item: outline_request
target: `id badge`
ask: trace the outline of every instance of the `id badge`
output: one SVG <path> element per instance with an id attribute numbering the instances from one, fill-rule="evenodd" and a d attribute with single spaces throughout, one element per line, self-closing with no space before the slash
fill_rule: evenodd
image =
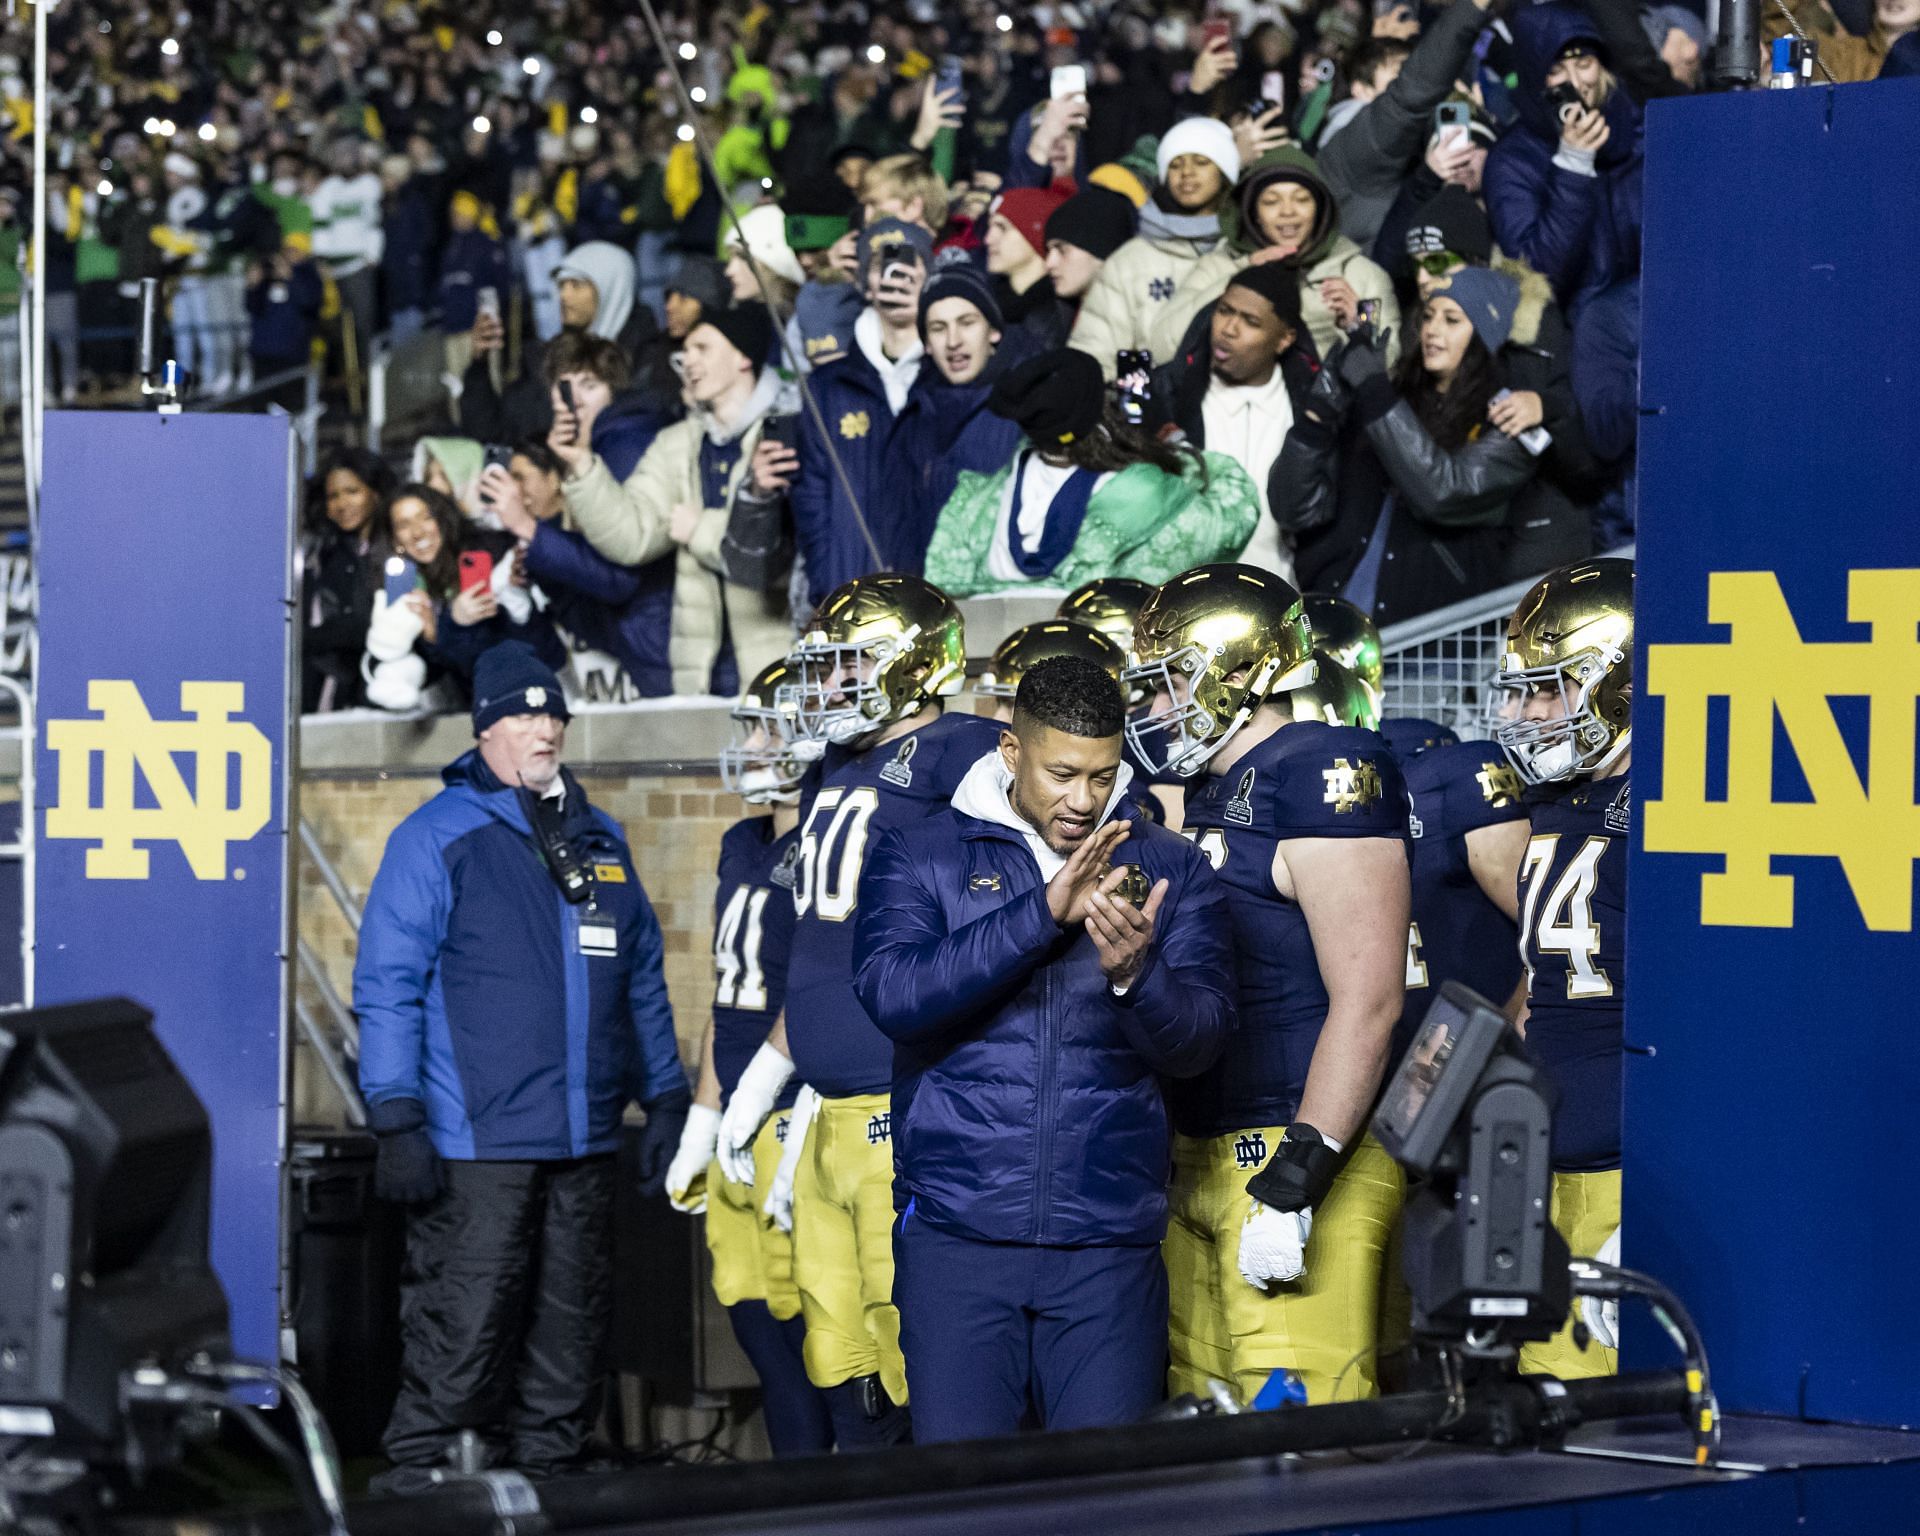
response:
<path id="1" fill-rule="evenodd" d="M 618 937 L 617 927 L 610 918 L 590 907 L 580 918 L 578 931 L 580 950 L 585 955 L 610 957 L 616 954 Z"/>

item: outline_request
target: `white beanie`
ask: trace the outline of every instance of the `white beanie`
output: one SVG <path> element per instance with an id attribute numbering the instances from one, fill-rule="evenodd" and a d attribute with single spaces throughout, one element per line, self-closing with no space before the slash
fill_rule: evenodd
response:
<path id="1" fill-rule="evenodd" d="M 1157 177 L 1165 183 L 1172 160 L 1181 155 L 1194 154 L 1206 158 L 1218 167 L 1229 185 L 1237 181 L 1241 170 L 1241 159 L 1232 130 L 1222 121 L 1209 117 L 1190 117 L 1179 122 L 1160 139 L 1156 159 Z"/>
<path id="2" fill-rule="evenodd" d="M 778 204 L 764 203 L 738 214 L 738 230 L 729 227 L 726 238 L 727 249 L 736 251 L 743 242 L 750 257 L 763 268 L 797 285 L 805 283 L 805 275 L 786 238 L 784 214 Z"/>

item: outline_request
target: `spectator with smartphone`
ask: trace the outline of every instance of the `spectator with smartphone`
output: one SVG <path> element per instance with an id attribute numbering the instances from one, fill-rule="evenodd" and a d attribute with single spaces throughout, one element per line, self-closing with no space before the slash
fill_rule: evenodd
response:
<path id="1" fill-rule="evenodd" d="M 314 339 L 325 295 L 323 278 L 311 255 L 311 236 L 298 231 L 285 234 L 280 251 L 265 261 L 252 263 L 248 276 L 246 304 L 251 320 L 248 349 L 256 376 L 294 368 L 304 368 L 311 360 Z"/>
<path id="2" fill-rule="evenodd" d="M 1161 318 L 1190 274 L 1222 245 L 1221 212 L 1228 204 L 1242 165 L 1232 130 L 1213 118 L 1189 118 L 1175 125 L 1159 142 L 1156 159 L 1159 184 L 1139 213 L 1137 235 L 1116 250 L 1083 296 L 1069 344 L 1096 358 L 1106 379 L 1114 375 L 1116 354 L 1123 349 L 1154 349 L 1160 357 L 1169 355 L 1200 303 L 1192 304 L 1179 322 L 1167 326 Z M 1156 350 L 1154 336 L 1170 329 L 1171 333 Z"/>
<path id="3" fill-rule="evenodd" d="M 1497 134 L 1491 122 L 1456 97 L 1436 110 L 1435 124 L 1421 163 L 1405 178 L 1375 237 L 1370 255 L 1391 277 L 1403 308 L 1420 296 L 1416 291 L 1417 260 L 1411 235 L 1443 191 L 1449 191 L 1448 207 L 1468 209 L 1481 234 L 1475 244 L 1492 251 L 1491 229 L 1478 198 L 1482 188 L 1485 162 Z"/>
<path id="4" fill-rule="evenodd" d="M 675 694 L 733 693 L 740 673 L 750 675 L 786 652 L 792 634 L 783 603 L 771 594 L 727 580 L 721 552 L 730 506 L 748 472 L 764 421 L 780 395 L 780 374 L 768 361 L 773 345 L 772 322 L 763 306 L 748 304 L 706 315 L 687 337 L 682 354 L 688 416 L 661 431 L 628 477 L 619 480 L 594 448 L 577 412 L 566 405 L 556 384 L 548 446 L 566 466 L 566 511 L 600 555 L 620 566 L 639 567 L 671 554 L 675 563 L 668 653 Z M 731 664 L 724 664 L 727 641 L 731 641 Z"/>
<path id="5" fill-rule="evenodd" d="M 377 455 L 358 447 L 342 447 L 329 452 L 307 490 L 300 555 L 302 640 L 302 709 L 306 714 L 356 707 L 365 699 L 360 662 L 376 594 L 380 591 L 388 542 L 379 515 L 393 484 L 393 473 Z"/>
<path id="6" fill-rule="evenodd" d="M 1572 321 L 1588 298 L 1639 270 L 1642 203 L 1642 124 L 1640 107 L 1618 85 L 1606 65 L 1597 29 L 1580 6 L 1560 0 L 1515 11 L 1509 21 L 1519 82 L 1512 96 L 1520 117 L 1489 152 L 1484 191 L 1494 233 L 1502 249 L 1521 258 L 1547 278 Z"/>
<path id="7" fill-rule="evenodd" d="M 464 381 L 477 352 L 497 351 L 505 333 L 498 323 L 510 291 L 511 263 L 492 216 L 471 191 L 461 190 L 455 193 L 447 205 L 447 235 L 438 266 L 437 294 L 446 346 L 446 366 L 449 379 Z M 415 176 L 416 181 L 425 180 L 424 192 L 430 196 L 438 189 L 439 178 Z M 486 328 L 481 325 L 483 308 L 495 324 Z"/>
<path id="8" fill-rule="evenodd" d="M 809 601 L 816 604 L 848 579 L 880 569 L 912 569 L 920 556 L 910 513 L 909 478 L 902 475 L 895 442 L 897 425 L 927 354 L 919 329 L 920 299 L 932 254 L 930 238 L 922 227 L 888 217 L 864 228 L 858 242 L 860 282 L 869 302 L 853 325 L 853 344 L 845 357 L 815 369 L 809 380 L 827 437 L 811 411 L 802 414 L 797 466 L 788 492 Z M 761 492 L 777 488 L 756 479 Z M 833 465 L 836 452 L 845 480 Z"/>
<path id="9" fill-rule="evenodd" d="M 1469 71 L 1475 41 L 1485 25 L 1492 0 L 1454 0 L 1415 44 L 1374 39 L 1357 55 L 1351 67 L 1350 101 L 1359 104 L 1343 117 L 1344 104 L 1332 113 L 1315 151 L 1321 171 L 1340 210 L 1340 231 L 1363 248 L 1370 245 L 1401 184 L 1417 165 L 1434 124 L 1433 113 L 1449 97 L 1462 74 Z"/>
<path id="10" fill-rule="evenodd" d="M 1037 355 L 1002 375 L 989 399 L 989 409 L 1019 427 L 1023 439 L 1008 462 L 990 475 L 963 472 L 934 529 L 925 560 L 926 579 L 954 597 L 1037 586 L 1072 588 L 1093 577 L 1122 576 L 1158 584 L 1193 566 L 1230 559 L 1245 547 L 1260 517 L 1256 493 L 1241 467 L 1221 455 L 1169 443 L 1127 423 L 1100 378 L 1099 365 L 1084 351 L 1061 349 Z"/>
<path id="11" fill-rule="evenodd" d="M 1346 334 L 1367 321 L 1387 340 L 1389 362 L 1400 356 L 1398 303 L 1386 274 L 1339 230 L 1339 205 L 1313 157 L 1290 145 L 1269 151 L 1244 174 L 1234 192 L 1238 210 L 1237 234 L 1189 267 L 1175 295 L 1155 313 L 1147 345 L 1159 356 L 1173 355 L 1194 317 L 1223 290 L 1232 273 L 1251 265 L 1273 262 L 1292 274 L 1300 289 L 1302 315 L 1319 356 L 1326 357 Z"/>
<path id="12" fill-rule="evenodd" d="M 1520 297 L 1513 279 L 1482 268 L 1467 268 L 1436 290 L 1420 310 L 1418 334 L 1394 370 L 1377 335 L 1364 326 L 1327 359 L 1289 433 L 1272 484 L 1273 506 L 1293 544 L 1299 585 L 1344 597 L 1384 627 L 1496 587 L 1506 573 L 1511 531 L 1527 521 L 1526 495 L 1537 475 L 1538 459 L 1488 419 L 1506 377 L 1501 357 Z"/>
<path id="13" fill-rule="evenodd" d="M 1063 345 L 1072 326 L 1073 311 L 1048 282 L 1045 230 L 1048 218 L 1071 197 L 1071 189 L 1057 184 L 1046 188 L 1013 188 L 998 195 L 991 204 L 985 244 L 995 303 L 1006 325 L 1026 330 L 1040 349 Z"/>
<path id="14" fill-rule="evenodd" d="M 1219 300 L 1196 321 L 1178 354 L 1154 373 L 1147 424 L 1176 426 L 1190 445 L 1230 458 L 1245 471 L 1258 499 L 1261 518 L 1242 549 L 1230 557 L 1293 581 L 1293 557 L 1281 535 L 1271 498 L 1273 472 L 1290 429 L 1320 368 L 1302 319 L 1298 286 L 1278 263 L 1245 268 L 1232 278 Z"/>

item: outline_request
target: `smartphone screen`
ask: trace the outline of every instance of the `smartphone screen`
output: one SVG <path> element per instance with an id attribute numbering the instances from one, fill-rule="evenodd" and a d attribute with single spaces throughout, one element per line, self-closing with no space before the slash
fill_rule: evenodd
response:
<path id="1" fill-rule="evenodd" d="M 1057 100 L 1077 95 L 1084 96 L 1087 92 L 1087 75 L 1085 66 L 1081 64 L 1055 66 L 1050 75 L 1050 97 Z"/>
<path id="2" fill-rule="evenodd" d="M 1232 25 L 1229 20 L 1221 18 L 1206 20 L 1200 28 L 1200 46 L 1201 50 L 1231 42 Z"/>
<path id="3" fill-rule="evenodd" d="M 963 91 L 962 61 L 959 57 L 951 55 L 941 57 L 935 82 L 936 92 L 943 94 Z"/>
<path id="4" fill-rule="evenodd" d="M 458 561 L 460 589 L 465 592 L 483 589 L 490 585 L 493 573 L 493 556 L 484 550 L 462 552 Z"/>
<path id="5" fill-rule="evenodd" d="M 393 555 L 386 560 L 384 571 L 384 590 L 389 608 L 416 590 L 418 583 L 416 566 L 412 560 L 400 555 Z"/>
<path id="6" fill-rule="evenodd" d="M 498 290 L 490 285 L 479 289 L 476 298 L 477 312 L 498 321 L 501 313 Z"/>

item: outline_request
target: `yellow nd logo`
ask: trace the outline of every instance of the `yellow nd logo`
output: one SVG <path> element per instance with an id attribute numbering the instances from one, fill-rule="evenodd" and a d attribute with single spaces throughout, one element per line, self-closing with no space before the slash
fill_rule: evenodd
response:
<path id="1" fill-rule="evenodd" d="M 180 706 L 193 720 L 154 721 L 136 684 L 122 680 L 91 680 L 87 706 L 101 718 L 49 721 L 45 741 L 58 756 L 58 803 L 46 811 L 47 838 L 93 840 L 85 865 L 87 879 L 147 879 L 150 853 L 135 843 L 176 842 L 197 880 L 226 880 L 228 845 L 252 838 L 270 819 L 272 780 L 270 743 L 253 724 L 229 718 L 244 708 L 244 685 L 237 682 L 181 682 Z M 180 752 L 193 756 L 195 792 L 190 794 L 175 759 Z M 135 765 L 151 788 L 154 807 L 136 804 Z M 230 756 L 238 761 L 237 804 L 227 805 Z M 94 756 L 101 759 L 101 798 L 96 804 L 90 797 Z"/>
<path id="2" fill-rule="evenodd" d="M 1701 923 L 1715 926 L 1792 927 L 1794 919 L 1794 877 L 1773 872 L 1772 860 L 1787 855 L 1837 858 L 1869 930 L 1898 933 L 1913 930 L 1913 861 L 1920 856 L 1920 806 L 1915 803 L 1916 700 L 1920 700 L 1920 570 L 1858 570 L 1850 573 L 1848 617 L 1872 628 L 1869 642 L 1805 643 L 1772 572 L 1715 572 L 1709 576 L 1709 621 L 1731 628 L 1726 643 L 1653 645 L 1647 647 L 1647 688 L 1666 700 L 1662 798 L 1643 807 L 1647 851 L 1722 855 L 1725 871 L 1701 876 Z M 1726 799 L 1707 801 L 1708 700 L 1729 699 Z M 1870 732 L 1864 785 L 1833 715 L 1831 696 L 1868 698 Z M 1777 802 L 1773 791 L 1776 712 L 1812 795 L 1811 803 Z"/>

